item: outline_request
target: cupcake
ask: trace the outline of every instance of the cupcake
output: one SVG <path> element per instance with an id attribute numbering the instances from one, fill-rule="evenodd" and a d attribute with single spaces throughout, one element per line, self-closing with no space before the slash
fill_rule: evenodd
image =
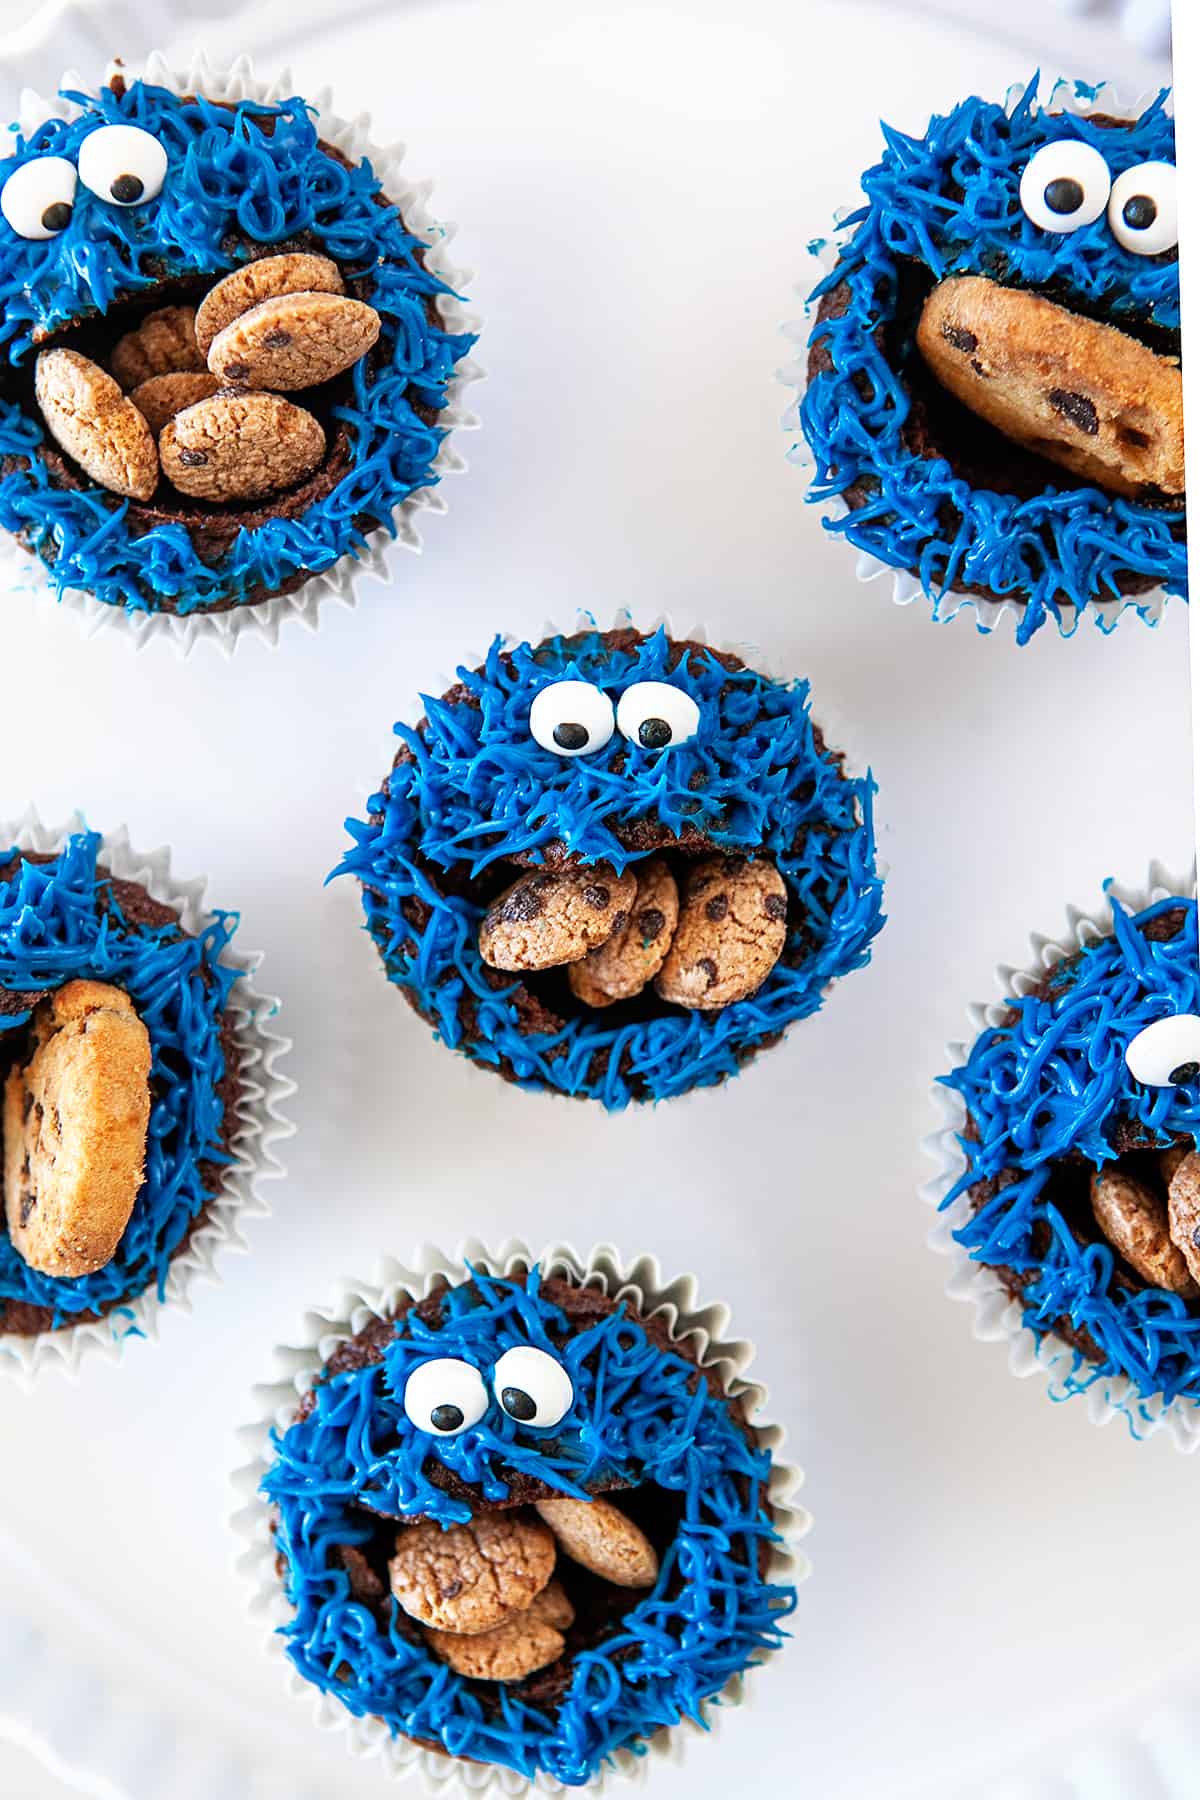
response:
<path id="1" fill-rule="evenodd" d="M 1026 643 L 1051 615 L 1066 635 L 1088 609 L 1107 628 L 1127 602 L 1156 617 L 1162 591 L 1187 596 L 1174 127 L 1164 92 L 1135 119 L 1113 116 L 1110 99 L 1096 90 L 1055 88 L 1046 110 L 1038 105 L 1036 79 L 1002 105 L 970 97 L 916 139 L 886 127 L 884 158 L 861 178 L 867 203 L 849 216 L 835 264 L 818 286 L 799 421 L 816 466 L 811 498 L 840 505 L 824 523 L 879 563 L 907 573 L 945 617 L 963 596 L 975 598 L 985 628 L 1005 602 L 1019 609 L 1017 640 Z"/>
<path id="2" fill-rule="evenodd" d="M 709 1702 L 739 1698 L 743 1674 L 782 1643 L 797 1565 L 781 1540 L 807 1523 L 786 1504 L 799 1476 L 773 1457 L 782 1435 L 756 1417 L 762 1394 L 743 1378 L 751 1347 L 715 1341 L 725 1309 L 698 1309 L 690 1277 L 664 1284 L 649 1257 L 625 1270 L 609 1250 L 582 1261 L 563 1248 L 534 1257 L 520 1245 L 496 1257 L 473 1245 L 458 1262 L 427 1251 L 419 1273 L 390 1265 L 380 1290 L 348 1289 L 330 1315 L 309 1315 L 311 1343 L 284 1354 L 294 1378 L 262 1392 L 270 1415 L 251 1431 L 259 1457 L 238 1479 L 250 1502 L 236 1523 L 251 1549 L 245 1562 L 293 1668 L 318 1690 L 321 1723 L 340 1713 L 358 1751 L 379 1750 L 395 1769 L 421 1763 L 435 1781 L 445 1779 L 445 1758 L 576 1786 L 636 1765 L 637 1754 L 675 1752 L 681 1723 L 711 1724 Z"/>
<path id="3" fill-rule="evenodd" d="M 1051 1376 L 1055 1396 L 1089 1393 L 1097 1418 L 1123 1412 L 1138 1436 L 1165 1419 L 1192 1449 L 1200 1439 L 1200 977 L 1194 887 L 1184 890 L 1156 871 L 1148 894 L 1125 898 L 1107 884 L 1107 916 L 1073 915 L 1070 941 L 1043 945 L 1035 965 L 1008 982 L 1009 998 L 986 1011 L 984 1028 L 943 1083 L 953 1096 L 951 1126 L 941 1144 L 947 1169 L 935 1195 L 952 1228 L 948 1244 L 959 1264 L 954 1291 L 979 1303 L 983 1335 L 1008 1337 L 1022 1373 L 1038 1367 Z"/>
<path id="4" fill-rule="evenodd" d="M 702 643 L 624 629 L 584 632 L 506 648 L 497 638 L 481 668 L 465 669 L 416 726 L 397 725 L 402 748 L 340 868 L 361 881 L 367 925 L 392 979 L 446 1044 L 521 1086 L 598 1099 L 609 1108 L 667 1098 L 722 1081 L 820 1005 L 833 979 L 865 964 L 883 919 L 872 822 L 873 781 L 851 776 L 810 716 L 808 683 L 777 681 Z"/>
<path id="5" fill-rule="evenodd" d="M 456 381 L 472 342 L 424 236 L 431 228 L 393 153 L 374 152 L 363 133 L 301 97 L 253 82 L 244 64 L 221 76 L 202 66 L 177 74 L 153 58 L 144 80 L 117 73 L 96 93 L 67 92 L 59 104 L 27 98 L 0 192 L 0 525 L 40 559 L 57 594 L 79 594 L 135 617 L 171 615 L 189 642 L 200 620 L 264 607 L 264 629 L 312 575 L 325 575 L 324 591 L 344 592 L 356 559 L 371 561 L 386 534 L 413 533 L 407 516 L 439 474 Z"/>
<path id="6" fill-rule="evenodd" d="M 164 853 L 139 860 L 123 836 L 103 840 L 93 832 L 48 833 L 36 828 L 1 832 L 0 921 L 0 1108 L 3 1136 L 3 1214 L 0 1220 L 0 1362 L 29 1371 L 46 1359 L 74 1364 L 88 1343 L 115 1350 L 126 1337 L 150 1335 L 163 1299 L 183 1299 L 195 1274 L 210 1273 L 217 1248 L 238 1238 L 239 1217 L 264 1210 L 254 1191 L 255 1176 L 273 1167 L 266 1145 L 282 1131 L 275 1105 L 290 1090 L 272 1070 L 281 1045 L 261 1024 L 275 1006 L 253 994 L 231 945 L 235 922 L 228 914 L 202 912 L 198 885 L 171 886 Z"/>

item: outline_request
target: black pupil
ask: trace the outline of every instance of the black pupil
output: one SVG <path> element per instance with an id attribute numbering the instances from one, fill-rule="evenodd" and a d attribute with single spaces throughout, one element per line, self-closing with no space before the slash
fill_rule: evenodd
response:
<path id="1" fill-rule="evenodd" d="M 553 733 L 554 742 L 563 749 L 576 750 L 583 748 L 588 742 L 589 734 L 587 728 L 575 722 L 563 722 L 555 726 Z"/>
<path id="2" fill-rule="evenodd" d="M 1077 180 L 1067 177 L 1060 177 L 1049 182 L 1044 191 L 1044 197 L 1047 208 L 1054 213 L 1061 215 L 1068 215 L 1075 212 L 1082 205 L 1084 198 L 1083 188 Z"/>
<path id="3" fill-rule="evenodd" d="M 45 229 L 56 233 L 64 230 L 69 223 L 72 215 L 72 208 L 70 204 L 63 202 L 56 202 L 46 207 L 41 216 L 41 224 Z"/>
<path id="4" fill-rule="evenodd" d="M 1190 1061 L 1179 1065 L 1170 1073 L 1169 1080 L 1171 1084 L 1182 1084 L 1194 1082 L 1200 1074 L 1200 1064 L 1194 1061 Z"/>
<path id="5" fill-rule="evenodd" d="M 110 192 L 113 199 L 123 203 L 131 203 L 140 198 L 144 191 L 144 184 L 140 178 L 131 174 L 123 174 L 115 178 L 110 187 Z"/>
<path id="6" fill-rule="evenodd" d="M 1125 222 L 1131 229 L 1146 230 L 1156 221 L 1158 208 L 1155 202 L 1149 195 L 1134 195 L 1123 206 L 1122 216 Z"/>
<path id="7" fill-rule="evenodd" d="M 436 1430 L 446 1432 L 457 1430 L 464 1424 L 465 1416 L 459 1407 L 451 1403 L 443 1403 L 432 1409 L 430 1416 L 431 1422 Z"/>
<path id="8" fill-rule="evenodd" d="M 526 1422 L 534 1418 L 538 1409 L 535 1402 L 525 1391 L 512 1387 L 507 1387 L 502 1390 L 501 1401 L 504 1410 L 517 1421 Z"/>
<path id="9" fill-rule="evenodd" d="M 660 717 L 646 718 L 640 725 L 638 734 L 641 745 L 649 750 L 663 747 L 670 742 L 672 733 L 669 723 Z"/>

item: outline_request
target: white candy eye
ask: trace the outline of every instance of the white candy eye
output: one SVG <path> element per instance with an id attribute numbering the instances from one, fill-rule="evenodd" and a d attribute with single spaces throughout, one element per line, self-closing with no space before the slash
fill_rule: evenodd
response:
<path id="1" fill-rule="evenodd" d="M 533 1346 L 519 1346 L 506 1351 L 497 1362 L 493 1374 L 493 1387 L 504 1413 L 521 1424 L 543 1427 L 555 1426 L 569 1412 L 574 1400 L 573 1386 L 565 1368 L 556 1358 Z"/>
<path id="2" fill-rule="evenodd" d="M 626 739 L 648 750 L 658 750 L 687 741 L 695 735 L 700 721 L 699 706 L 689 693 L 668 683 L 657 681 L 646 681 L 634 685 L 622 695 L 617 708 L 617 726 Z"/>
<path id="3" fill-rule="evenodd" d="M 611 699 L 593 684 L 578 680 L 562 680 L 542 689 L 533 699 L 529 716 L 530 731 L 538 744 L 557 755 L 571 757 L 590 754 L 604 747 L 612 736 L 614 725 L 614 711 Z"/>
<path id="4" fill-rule="evenodd" d="M 1097 220 L 1104 212 L 1113 182 L 1104 158 L 1095 148 L 1079 139 L 1062 139 L 1040 147 L 1026 166 L 1020 180 L 1020 201 L 1026 216 L 1040 229 L 1057 233 L 1070 233 Z"/>
<path id="5" fill-rule="evenodd" d="M 486 1388 L 480 1371 L 459 1359 L 439 1358 L 420 1365 L 409 1375 L 404 1392 L 404 1410 L 410 1422 L 420 1430 L 439 1437 L 456 1436 L 478 1422 L 487 1410 L 489 1402 Z"/>
<path id="6" fill-rule="evenodd" d="M 62 157 L 46 156 L 31 160 L 18 167 L 5 183 L 0 196 L 0 209 L 9 225 L 20 237 L 30 240 L 46 240 L 61 234 L 71 221 L 77 183 L 77 172 L 74 164 Z"/>
<path id="7" fill-rule="evenodd" d="M 1119 175 L 1113 184 L 1108 205 L 1108 219 L 1113 235 L 1124 249 L 1141 256 L 1159 255 L 1174 248 L 1179 241 L 1175 165 L 1153 160 L 1136 166 Z"/>
<path id="8" fill-rule="evenodd" d="M 1157 1020 L 1140 1031 L 1127 1046 L 1125 1056 L 1127 1067 L 1135 1080 L 1147 1086 L 1163 1087 L 1200 1080 L 1200 1015 L 1178 1014 Z"/>
<path id="9" fill-rule="evenodd" d="M 131 125 L 108 125 L 100 128 L 83 139 L 79 153 L 79 176 L 85 186 L 102 199 L 126 207 L 144 203 L 156 197 L 163 187 L 168 167 L 167 153 L 161 142 L 149 132 Z"/>

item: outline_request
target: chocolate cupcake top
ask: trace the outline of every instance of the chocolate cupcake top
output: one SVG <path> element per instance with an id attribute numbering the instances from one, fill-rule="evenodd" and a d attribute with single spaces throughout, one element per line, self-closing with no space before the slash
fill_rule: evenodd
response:
<path id="1" fill-rule="evenodd" d="M 220 913 L 196 936 L 182 929 L 177 914 L 135 882 L 113 879 L 98 861 L 100 838 L 79 832 L 51 857 L 0 851 L 0 1072 L 5 1084 L 5 1210 L 0 1215 L 0 1332 L 35 1333 L 113 1312 L 149 1287 L 163 1288 L 171 1261 L 220 1185 L 238 1077 L 225 1007 L 238 972 L 220 961 L 236 922 Z M 46 1262 L 26 1241 L 42 1223 L 37 1214 L 39 1178 L 44 1204 L 64 1208 L 64 1181 L 77 1167 L 93 1132 L 107 1133 L 95 1179 L 108 1180 L 123 1156 L 133 1171 L 132 1210 L 115 1249 L 103 1265 L 79 1276 L 50 1275 L 25 1259 Z M 149 1103 L 136 1152 L 112 1138 L 129 1124 L 114 1077 L 133 1052 L 103 1044 L 103 1060 L 82 1068 L 62 1063 L 50 1073 L 56 1086 L 27 1079 L 21 1107 L 21 1071 L 31 1069 L 54 1021 L 46 1009 L 57 996 L 83 996 L 76 1013 L 111 1015 L 148 1037 Z M 44 1104 L 49 1115 L 40 1131 L 36 1111 Z M 112 1329 L 122 1335 L 119 1310 Z"/>
<path id="2" fill-rule="evenodd" d="M 795 1592 L 768 1576 L 774 1534 L 767 1492 L 772 1460 L 713 1370 L 700 1369 L 663 1326 L 596 1291 L 533 1269 L 523 1278 L 473 1277 L 367 1327 L 339 1346 L 277 1445 L 263 1488 L 275 1516 L 280 1572 L 295 1613 L 284 1640 L 298 1671 L 350 1708 L 446 1753 L 576 1785 L 588 1781 L 613 1753 L 689 1716 L 778 1641 Z"/>
<path id="3" fill-rule="evenodd" d="M 808 683 L 779 683 L 701 644 L 677 642 L 662 631 L 594 631 L 506 648 L 497 639 L 481 669 L 467 670 L 416 726 L 397 725 L 403 747 L 341 867 L 361 880 L 367 921 L 393 979 L 447 1043 L 522 1085 L 600 1099 L 608 1107 L 666 1098 L 722 1080 L 796 1021 L 816 1011 L 832 979 L 864 964 L 883 920 L 872 823 L 873 780 L 848 776 L 810 717 Z"/>
<path id="4" fill-rule="evenodd" d="M 1051 614 L 1063 625 L 1091 605 L 1161 586 L 1187 594 L 1180 409 L 1144 405 L 1146 395 L 1179 387 L 1179 300 L 1173 123 L 1162 95 L 1135 121 L 1059 110 L 1061 89 L 1042 110 L 1035 80 L 1005 107 L 972 96 L 915 138 L 886 126 L 883 160 L 861 177 L 867 204 L 850 216 L 836 265 L 819 285 L 800 423 L 817 462 L 812 499 L 843 498 L 850 511 L 827 525 L 893 567 L 912 570 L 933 597 L 952 590 L 1024 603 L 1018 638 L 1026 642 Z M 1035 371 L 1061 355 L 1083 372 L 1036 386 Z M 1179 443 L 1158 444 L 1169 425 Z"/>

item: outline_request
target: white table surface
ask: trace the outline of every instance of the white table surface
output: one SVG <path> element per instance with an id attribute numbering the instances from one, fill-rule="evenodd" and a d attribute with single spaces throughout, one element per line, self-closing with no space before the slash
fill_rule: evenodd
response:
<path id="1" fill-rule="evenodd" d="M 1154 855 L 1182 868 L 1192 856 L 1186 609 L 1173 605 L 1156 633 L 1127 618 L 1114 637 L 979 638 L 968 615 L 942 629 L 854 581 L 853 556 L 823 536 L 778 425 L 787 397 L 774 381 L 804 251 L 878 150 L 878 115 L 910 129 L 966 91 L 1000 92 L 1035 60 L 1012 5 L 993 38 L 866 0 L 762 0 L 735 10 L 715 0 L 521 0 L 392 6 L 384 23 L 350 0 L 336 14 L 272 3 L 201 33 L 212 55 L 247 47 L 376 116 L 381 137 L 405 136 L 416 173 L 432 175 L 486 323 L 470 468 L 394 584 L 281 645 L 181 661 L 162 643 L 138 656 L 115 634 L 84 643 L 73 619 L 24 599 L 0 605 L 0 813 L 34 799 L 51 820 L 77 805 L 149 845 L 172 841 L 179 872 L 209 871 L 213 899 L 242 909 L 245 943 L 270 951 L 262 981 L 284 995 L 301 1128 L 270 1218 L 189 1317 L 167 1318 L 160 1343 L 26 1395 L 0 1383 L 5 1479 L 0 1507 L 0 1717 L 51 1718 L 66 1763 L 123 1773 L 128 1800 L 197 1794 L 355 1800 L 382 1792 L 381 1775 L 313 1733 L 260 1653 L 231 1564 L 226 1481 L 248 1390 L 302 1305 L 385 1250 L 476 1233 L 651 1248 L 730 1302 L 809 1479 L 814 1563 L 789 1650 L 754 1680 L 751 1707 L 654 1784 L 654 1800 L 712 1800 L 748 1786 L 823 1797 L 1194 1794 L 1192 1746 L 1176 1736 L 1198 1680 L 1195 1469 L 1162 1439 L 1142 1446 L 1008 1376 L 1002 1351 L 972 1343 L 966 1311 L 947 1302 L 918 1201 L 929 1082 L 997 961 L 1022 959 L 1029 929 L 1051 930 L 1110 873 L 1136 881 Z M 850 722 L 849 743 L 875 766 L 890 918 L 870 969 L 843 982 L 822 1014 L 724 1092 L 625 1117 L 529 1099 L 439 1050 L 381 977 L 346 885 L 320 885 L 391 753 L 390 723 L 493 633 L 625 605 L 759 643 L 774 661 L 812 676 L 817 710 Z M 1047 13 L 1045 64 L 1096 78 L 1114 65 L 1082 54 L 1083 30 Z M 15 42 L 21 79 L 44 79 L 69 57 L 28 26 Z M 22 1750 L 0 1759 L 0 1793 L 45 1793 Z M 95 44 L 137 55 L 136 9 L 115 5 L 129 32 L 95 26 Z M 1153 1754 L 1121 1734 L 1147 1726 Z"/>

